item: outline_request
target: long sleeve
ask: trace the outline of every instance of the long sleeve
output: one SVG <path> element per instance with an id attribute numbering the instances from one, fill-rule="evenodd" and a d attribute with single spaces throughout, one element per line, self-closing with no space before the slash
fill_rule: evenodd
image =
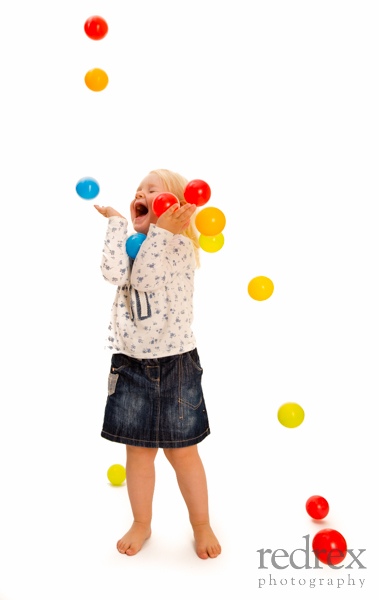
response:
<path id="1" fill-rule="evenodd" d="M 190 280 L 191 276 L 190 271 L 195 268 L 196 263 L 191 241 L 187 238 L 179 234 L 175 235 L 165 229 L 158 227 L 154 224 L 150 224 L 149 230 L 147 235 L 134 262 L 131 277 L 131 284 L 138 291 L 152 291 L 170 283 L 176 274 L 181 273 Z"/>
<path id="2" fill-rule="evenodd" d="M 127 219 L 117 216 L 113 216 L 108 219 L 108 225 L 105 238 L 101 264 L 100 268 L 104 279 L 113 285 L 121 286 L 129 283 L 130 262 L 126 251 L 127 229 Z"/>

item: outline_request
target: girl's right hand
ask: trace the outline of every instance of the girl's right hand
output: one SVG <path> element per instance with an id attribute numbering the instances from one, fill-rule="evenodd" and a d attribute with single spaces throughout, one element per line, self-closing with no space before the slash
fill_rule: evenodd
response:
<path id="1" fill-rule="evenodd" d="M 104 216 L 104 217 L 109 218 L 113 216 L 119 216 L 123 218 L 125 218 L 113 208 L 108 206 L 109 207 L 101 207 L 98 205 L 94 205 L 94 206 L 98 212 Z"/>

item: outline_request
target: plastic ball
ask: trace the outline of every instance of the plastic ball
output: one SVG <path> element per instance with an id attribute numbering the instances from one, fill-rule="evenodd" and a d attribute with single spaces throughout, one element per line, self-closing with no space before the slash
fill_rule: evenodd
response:
<path id="1" fill-rule="evenodd" d="M 184 191 L 184 197 L 187 203 L 194 204 L 198 207 L 202 206 L 208 202 L 211 196 L 211 190 L 209 185 L 204 181 L 199 179 L 195 179 L 190 181 L 187 185 Z"/>
<path id="2" fill-rule="evenodd" d="M 224 243 L 224 237 L 222 233 L 217 236 L 212 237 L 208 237 L 201 234 L 199 237 L 199 244 L 202 249 L 207 252 L 212 253 L 219 251 L 223 247 Z"/>
<path id="3" fill-rule="evenodd" d="M 226 221 L 224 213 L 220 210 L 214 207 L 209 207 L 200 211 L 197 216 L 195 220 L 195 225 L 199 232 L 205 236 L 210 237 L 219 235 L 225 227 Z"/>
<path id="4" fill-rule="evenodd" d="M 314 495 L 309 498 L 306 503 L 306 510 L 310 517 L 314 519 L 322 519 L 326 517 L 329 512 L 329 505 L 326 499 L 318 495 Z"/>
<path id="5" fill-rule="evenodd" d="M 111 466 L 108 470 L 107 475 L 108 479 L 112 485 L 117 486 L 119 486 L 125 481 L 126 477 L 126 470 L 124 466 L 117 464 Z"/>
<path id="6" fill-rule="evenodd" d="M 99 16 L 93 16 L 88 18 L 84 25 L 84 29 L 87 36 L 93 40 L 101 40 L 107 35 L 108 31 L 108 26 L 106 20 Z"/>
<path id="7" fill-rule="evenodd" d="M 129 257 L 133 259 L 135 259 L 139 251 L 142 244 L 146 238 L 147 236 L 141 233 L 137 233 L 132 235 L 127 239 L 126 244 L 126 251 Z"/>
<path id="8" fill-rule="evenodd" d="M 278 419 L 280 423 L 284 426 L 288 428 L 293 428 L 297 427 L 303 423 L 304 417 L 304 411 L 301 406 L 295 403 L 286 403 L 279 408 L 278 413 Z"/>
<path id="9" fill-rule="evenodd" d="M 315 554 L 320 561 L 325 564 L 337 565 L 343 561 L 347 553 L 347 544 L 345 538 L 338 531 L 331 529 L 323 529 L 318 532 L 313 539 L 312 543 L 312 547 Z"/>
<path id="10" fill-rule="evenodd" d="M 255 300 L 260 301 L 267 300 L 272 294 L 274 290 L 274 285 L 272 281 L 268 278 L 264 276 L 259 276 L 254 278 L 249 282 L 248 287 L 248 292 L 251 297 Z"/>
<path id="11" fill-rule="evenodd" d="M 153 211 L 158 218 L 172 206 L 176 204 L 178 205 L 176 210 L 180 209 L 180 203 L 178 199 L 175 195 L 171 193 L 166 192 L 160 194 L 155 197 L 153 201 L 152 206 Z M 172 211 L 175 212 L 177 211 Z"/>
<path id="12" fill-rule="evenodd" d="M 85 83 L 91 91 L 98 92 L 103 90 L 107 87 L 109 79 L 105 71 L 100 69 L 96 68 L 88 72 L 85 76 Z"/>
<path id="13" fill-rule="evenodd" d="M 99 193 L 100 190 L 98 182 L 94 179 L 90 177 L 84 177 L 78 181 L 76 187 L 76 191 L 81 198 L 88 200 L 95 198 Z"/>

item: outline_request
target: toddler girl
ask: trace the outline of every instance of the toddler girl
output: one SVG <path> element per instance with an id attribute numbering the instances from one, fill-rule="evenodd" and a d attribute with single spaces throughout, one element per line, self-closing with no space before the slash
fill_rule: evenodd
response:
<path id="1" fill-rule="evenodd" d="M 143 179 L 130 206 L 131 218 L 134 230 L 147 236 L 134 261 L 126 254 L 127 219 L 111 207 L 94 206 L 108 221 L 101 265 L 101 272 L 105 280 L 117 287 L 116 296 L 113 304 L 106 349 L 112 352 L 110 372 L 108 376 L 108 394 L 101 436 L 108 440 L 125 444 L 127 454 L 126 471 L 127 487 L 134 519 L 131 529 L 117 542 L 118 552 L 130 555 L 136 554 L 151 534 L 152 504 L 155 481 L 154 460 L 159 448 L 163 448 L 164 453 L 175 470 L 179 487 L 187 506 L 194 535 L 197 555 L 204 559 L 217 557 L 222 549 L 210 525 L 206 476 L 197 446 L 210 432 L 207 411 L 203 395 L 201 381 L 203 371 L 192 330 L 193 310 L 194 272 L 199 265 L 199 245 L 194 224 L 196 206 L 186 203 L 183 192 L 188 181 L 178 174 L 164 169 L 152 171 Z M 171 207 L 158 218 L 152 210 L 152 201 L 161 192 L 172 192 L 180 201 L 180 208 Z"/>

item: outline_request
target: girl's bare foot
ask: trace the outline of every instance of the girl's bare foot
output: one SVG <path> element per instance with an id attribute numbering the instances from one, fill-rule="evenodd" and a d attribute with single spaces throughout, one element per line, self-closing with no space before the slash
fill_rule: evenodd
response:
<path id="1" fill-rule="evenodd" d="M 139 552 L 145 540 L 149 538 L 151 534 L 151 528 L 150 524 L 136 522 L 134 521 L 131 527 L 127 533 L 117 542 L 117 548 L 119 552 L 125 554 L 130 555 L 134 555 Z"/>
<path id="2" fill-rule="evenodd" d="M 203 559 L 207 559 L 209 555 L 209 557 L 214 558 L 218 556 L 221 552 L 221 547 L 209 523 L 206 523 L 198 525 L 192 525 L 195 539 L 196 547 L 196 551 L 199 557 Z"/>

